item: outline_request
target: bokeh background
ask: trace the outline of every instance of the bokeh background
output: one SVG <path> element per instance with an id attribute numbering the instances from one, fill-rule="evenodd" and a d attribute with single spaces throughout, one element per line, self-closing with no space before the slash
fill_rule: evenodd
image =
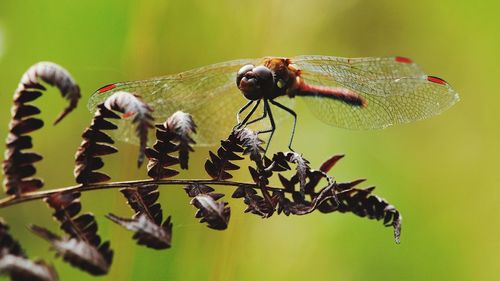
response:
<path id="1" fill-rule="evenodd" d="M 82 198 L 84 209 L 97 215 L 101 237 L 112 240 L 115 256 L 110 274 L 99 280 L 459 280 L 500 280 L 500 252 L 499 233 L 500 187 L 498 183 L 500 122 L 498 85 L 499 73 L 499 1 L 391 1 L 325 0 L 321 1 L 273 0 L 237 1 L 96 1 L 14 1 L 0 0 L 0 135 L 6 136 L 11 98 L 22 73 L 35 62 L 47 59 L 65 66 L 79 82 L 84 94 L 80 108 L 56 127 L 49 126 L 34 134 L 36 150 L 46 157 L 37 167 L 48 188 L 72 185 L 73 154 L 80 142 L 80 134 L 92 117 L 84 105 L 94 90 L 110 82 L 138 79 L 178 72 L 209 64 L 238 58 L 319 54 L 349 57 L 402 55 L 413 59 L 430 74 L 445 78 L 461 94 L 461 102 L 442 115 L 429 120 L 378 131 L 358 132 L 329 127 L 315 120 L 305 107 L 298 105 L 300 116 L 295 148 L 317 165 L 336 152 L 348 155 L 333 171 L 338 180 L 368 179 L 368 185 L 377 185 L 376 193 L 398 207 L 404 217 L 402 244 L 394 244 L 391 230 L 378 222 L 340 214 L 314 214 L 302 217 L 275 216 L 268 220 L 241 213 L 245 206 L 237 200 L 230 200 L 232 215 L 229 229 L 223 232 L 210 230 L 193 218 L 194 211 L 181 187 L 163 187 L 160 200 L 166 213 L 174 216 L 173 248 L 160 252 L 136 246 L 130 233 L 107 221 L 103 215 L 109 212 L 128 216 L 130 212 L 117 190 L 86 193 Z M 35 222 L 56 230 L 57 226 L 44 202 L 30 202 L 0 211 L 31 257 L 44 257 L 55 264 L 62 280 L 94 280 L 91 276 L 72 268 L 48 252 L 48 244 L 28 232 L 25 225 Z M 144 170 L 135 170 L 135 146 L 119 143 L 122 154 L 107 158 L 105 170 L 116 180 L 145 178 Z M 42 116 L 48 125 L 65 103 L 52 88 L 37 104 L 44 110 Z M 208 149 L 200 148 L 192 159 L 192 170 L 180 177 L 204 177 L 203 164 Z M 285 124 L 274 147 L 284 149 L 289 128 Z M 235 176 L 248 181 L 245 171 Z M 230 194 L 231 188 L 217 189 Z"/>

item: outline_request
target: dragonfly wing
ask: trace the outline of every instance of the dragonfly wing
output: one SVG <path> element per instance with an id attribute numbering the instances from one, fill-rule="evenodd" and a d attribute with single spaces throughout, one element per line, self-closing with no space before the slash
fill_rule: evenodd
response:
<path id="1" fill-rule="evenodd" d="M 352 82 L 353 77 L 364 79 L 383 79 L 407 77 L 419 77 L 425 75 L 418 65 L 407 58 L 403 57 L 378 57 L 356 58 L 347 58 L 328 56 L 299 56 L 292 58 L 292 62 L 299 64 L 304 71 L 316 73 L 322 73 L 327 76 L 335 76 L 336 80 L 341 81 L 345 79 L 348 82 Z"/>
<path id="2" fill-rule="evenodd" d="M 248 100 L 240 93 L 236 86 L 235 79 L 237 71 L 244 65 L 253 62 L 252 60 L 236 60 L 199 68 L 177 74 L 145 80 L 115 83 L 104 87 L 96 91 L 91 97 L 87 107 L 93 112 L 98 104 L 102 102 L 114 92 L 123 91 L 139 94 L 143 100 L 153 107 L 155 120 L 158 123 L 164 122 L 174 111 L 181 110 L 191 114 L 198 126 L 198 132 L 195 138 L 199 145 L 211 145 L 226 137 L 236 123 L 236 113 Z M 135 136 L 134 129 L 129 120 L 120 120 L 119 128 L 116 133 L 116 137 L 121 140 L 132 143 L 138 142 Z"/>
<path id="3" fill-rule="evenodd" d="M 458 94 L 444 80 L 426 75 L 416 64 L 405 58 L 400 57 L 382 58 L 364 58 L 354 59 L 318 56 L 305 56 L 292 59 L 303 71 L 301 75 L 306 83 L 322 86 L 346 88 L 360 95 L 367 103 L 367 107 L 356 107 L 337 100 L 323 98 L 319 96 L 315 97 L 304 97 L 316 116 L 327 124 L 350 129 L 377 129 L 428 118 L 444 111 L 458 101 Z"/>

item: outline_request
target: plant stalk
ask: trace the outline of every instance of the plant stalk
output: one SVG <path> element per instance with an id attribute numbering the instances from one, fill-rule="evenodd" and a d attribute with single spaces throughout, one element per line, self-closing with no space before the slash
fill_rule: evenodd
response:
<path id="1" fill-rule="evenodd" d="M 116 182 L 92 184 L 83 186 L 79 185 L 65 187 L 47 190 L 26 193 L 19 196 L 14 195 L 1 199 L 0 200 L 0 209 L 25 202 L 42 199 L 46 198 L 56 193 L 88 192 L 88 191 L 130 187 L 134 187 L 146 184 L 171 185 L 205 184 L 213 185 L 230 186 L 240 187 L 245 186 L 253 188 L 260 188 L 258 185 L 251 183 L 202 179 L 189 179 L 159 180 L 146 179 L 142 180 L 137 180 Z M 270 190 L 281 190 L 280 188 L 274 187 L 266 187 Z"/>

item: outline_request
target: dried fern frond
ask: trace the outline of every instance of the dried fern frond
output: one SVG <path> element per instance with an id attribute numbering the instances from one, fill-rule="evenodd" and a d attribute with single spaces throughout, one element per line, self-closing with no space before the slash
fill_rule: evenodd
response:
<path id="1" fill-rule="evenodd" d="M 338 194 L 338 196 L 340 203 L 337 210 L 342 213 L 349 212 L 361 217 L 366 217 L 370 219 L 383 220 L 385 226 L 392 226 L 394 229 L 394 234 L 395 242 L 399 245 L 401 232 L 402 217 L 398 210 L 393 206 L 389 204 L 386 200 L 370 193 L 376 188 L 372 187 L 371 188 L 361 189 L 356 189 L 352 188 Z"/>
<path id="2" fill-rule="evenodd" d="M 156 141 L 152 148 L 146 148 L 146 155 L 149 159 L 148 166 L 148 175 L 156 180 L 171 177 L 177 175 L 178 171 L 169 167 L 179 163 L 182 169 L 188 169 L 189 153 L 195 151 L 192 147 L 195 143 L 191 136 L 196 133 L 196 126 L 190 114 L 178 111 L 172 115 L 162 124 L 156 124 Z M 172 156 L 173 152 L 178 152 L 178 157 Z"/>
<path id="3" fill-rule="evenodd" d="M 163 214 L 161 206 L 157 201 L 159 196 L 158 185 L 154 184 L 147 184 L 135 187 L 121 189 L 128 203 L 135 213 L 131 219 L 122 218 L 109 213 L 106 217 L 116 223 L 130 230 L 135 232 L 134 237 L 139 245 L 144 245 L 151 248 L 158 249 L 163 249 L 170 248 L 171 244 L 172 230 L 172 225 L 170 216 L 163 222 Z"/>
<path id="4" fill-rule="evenodd" d="M 262 146 L 264 143 L 258 136 L 258 134 L 250 129 L 246 128 L 236 132 L 239 139 L 243 148 L 244 148 L 243 155 L 249 155 L 249 158 L 256 163 L 261 163 L 263 159 L 262 160 L 262 156 L 265 151 Z"/>
<path id="5" fill-rule="evenodd" d="M 119 119 L 120 117 L 108 109 L 101 103 L 97 108 L 91 124 L 82 134 L 83 139 L 75 155 L 75 163 L 74 174 L 76 182 L 85 185 L 107 181 L 111 178 L 105 173 L 95 171 L 103 167 L 104 163 L 100 156 L 112 154 L 117 152 L 117 149 L 111 145 L 115 142 L 102 130 L 113 130 L 118 127 L 105 119 Z"/>
<path id="6" fill-rule="evenodd" d="M 105 100 L 104 105 L 107 109 L 117 111 L 121 113 L 123 118 L 127 118 L 133 115 L 132 123 L 136 125 L 136 134 L 140 142 L 139 146 L 138 167 L 140 167 L 144 159 L 144 151 L 147 144 L 148 130 L 153 127 L 152 123 L 153 119 L 152 114 L 153 109 L 146 103 L 141 100 L 139 96 L 126 92 L 121 91 L 113 94 Z"/>
<path id="7" fill-rule="evenodd" d="M 0 274 L 10 275 L 11 280 L 18 281 L 57 281 L 58 277 L 54 268 L 41 260 L 34 260 L 36 261 L 29 260 L 18 242 L 8 233 L 9 228 L 5 222 L 0 217 Z"/>
<path id="8" fill-rule="evenodd" d="M 146 148 L 145 153 L 149 160 L 147 165 L 148 175 L 152 178 L 156 180 L 172 177 L 180 173 L 176 170 L 169 167 L 179 163 L 179 158 L 171 155 L 173 153 L 178 151 L 178 146 L 173 142 L 175 139 L 175 135 L 163 124 L 156 124 L 156 141 L 152 148 L 148 147 Z"/>
<path id="9" fill-rule="evenodd" d="M 173 132 L 175 136 L 174 141 L 178 143 L 180 165 L 182 169 L 188 169 L 188 165 L 189 153 L 195 150 L 191 147 L 196 143 L 191 136 L 196 133 L 196 125 L 191 115 L 182 111 L 178 111 L 173 114 L 168 119 L 164 125 L 167 130 Z"/>
<path id="10" fill-rule="evenodd" d="M 321 171 L 324 173 L 328 173 L 338 162 L 340 160 L 345 156 L 343 155 L 334 155 L 331 157 L 323 162 L 319 169 Z"/>
<path id="11" fill-rule="evenodd" d="M 90 126 L 86 129 L 82 135 L 83 140 L 75 155 L 75 164 L 74 175 L 77 183 L 85 185 L 106 181 L 111 178 L 107 175 L 96 171 L 104 166 L 104 163 L 99 156 L 116 153 L 117 149 L 110 145 L 115 142 L 106 134 L 101 130 L 113 130 L 118 127 L 105 119 L 118 119 L 121 117 L 112 111 L 120 112 L 124 118 L 134 116 L 132 122 L 136 124 L 136 131 L 138 136 L 141 141 L 138 158 L 138 166 L 141 165 L 144 159 L 144 152 L 147 141 L 147 136 L 148 130 L 153 127 L 151 123 L 153 119 L 151 115 L 152 109 L 137 96 L 127 92 L 117 92 L 106 99 L 104 103 L 98 105 L 94 117 Z"/>
<path id="12" fill-rule="evenodd" d="M 324 202 L 332 198 L 335 200 L 336 196 L 335 189 L 336 185 L 332 178 L 321 171 L 314 170 L 309 167 L 309 162 L 300 155 L 294 152 L 285 153 L 279 152 L 273 155 L 272 160 L 264 158 L 263 168 L 258 168 L 249 167 L 249 170 L 255 183 L 259 186 L 262 196 L 252 188 L 244 186 L 237 189 L 233 194 L 233 198 L 244 198 L 244 202 L 247 206 L 246 212 L 250 212 L 261 216 L 265 218 L 270 217 L 276 210 L 279 214 L 283 213 L 287 215 L 304 215 L 314 211 Z M 271 195 L 268 189 L 268 185 L 271 177 L 277 174 L 284 188 L 280 191 L 274 190 Z M 280 173 L 291 169 L 292 164 L 296 166 L 294 175 L 289 179 Z M 325 179 L 327 184 L 317 192 L 316 188 L 321 179 Z M 304 196 L 306 194 L 312 198 L 308 201 Z M 287 198 L 285 194 L 291 194 L 291 199 Z M 296 190 L 296 184 L 299 184 L 300 189 Z"/>
<path id="13" fill-rule="evenodd" d="M 244 202 L 247 206 L 244 212 L 246 213 L 250 212 L 251 213 L 262 217 L 267 218 L 272 216 L 276 210 L 277 203 L 279 202 L 279 196 L 272 196 L 270 201 L 265 200 L 264 197 L 260 196 L 257 191 L 253 188 L 248 186 L 241 186 L 236 189 L 232 195 L 232 198 L 243 198 Z"/>
<path id="14" fill-rule="evenodd" d="M 236 154 L 238 153 L 242 153 L 245 149 L 241 146 L 242 142 L 239 136 L 237 131 L 233 131 L 231 135 L 225 140 L 221 140 L 221 145 L 218 149 L 216 154 L 211 151 L 209 153 L 210 159 L 206 160 L 205 164 L 205 168 L 206 172 L 210 175 L 212 179 L 217 180 L 226 180 L 232 178 L 232 175 L 227 171 L 237 170 L 241 167 L 231 162 L 244 159 L 244 158 Z"/>
<path id="15" fill-rule="evenodd" d="M 74 193 L 55 193 L 46 199 L 47 204 L 55 210 L 53 215 L 56 220 L 60 222 L 61 228 L 69 237 L 62 238 L 54 234 L 48 230 L 37 226 L 31 226 L 31 230 L 36 234 L 49 241 L 52 245 L 55 251 L 71 264 L 94 275 L 101 275 L 107 273 L 112 262 L 113 252 L 109 246 L 109 242 L 101 243 L 101 239 L 97 233 L 97 223 L 93 215 L 88 213 L 77 216 L 81 209 L 81 204 L 79 200 L 80 192 Z"/>
<path id="16" fill-rule="evenodd" d="M 213 193 L 214 189 L 204 184 L 190 184 L 184 188 L 189 197 L 193 198 L 190 203 L 199 209 L 194 217 L 199 218 L 201 223 L 206 222 L 208 227 L 213 229 L 222 230 L 226 229 L 228 225 L 230 217 L 230 208 L 227 206 L 228 202 L 217 201 L 225 195 L 218 193 Z"/>
<path id="17" fill-rule="evenodd" d="M 296 165 L 296 175 L 299 181 L 300 185 L 300 191 L 305 194 L 305 190 L 307 174 L 311 169 L 309 166 L 309 161 L 307 160 L 297 153 L 293 152 L 289 152 L 288 154 L 287 152 L 287 161 L 291 163 L 295 163 Z"/>
<path id="18" fill-rule="evenodd" d="M 279 163 L 283 168 L 287 165 L 293 164 L 297 165 L 295 169 L 296 173 L 291 177 L 287 178 L 281 174 L 278 174 L 280 181 L 284 188 L 284 192 L 289 193 L 295 196 L 303 197 L 306 195 L 313 197 L 320 193 L 317 190 L 318 185 L 322 179 L 326 180 L 328 186 L 331 185 L 335 185 L 335 190 L 337 190 L 337 185 L 332 178 L 326 173 L 329 169 L 324 171 L 322 170 L 329 161 L 336 158 L 338 156 L 334 156 L 329 159 L 317 170 L 310 168 L 309 161 L 305 159 L 300 155 L 294 152 L 290 152 L 286 153 L 276 153 L 273 157 L 273 161 Z M 298 190 L 295 185 L 300 185 Z"/>
<path id="19" fill-rule="evenodd" d="M 46 89 L 40 84 L 40 80 L 58 88 L 61 93 L 62 97 L 68 100 L 69 104 L 59 115 L 54 122 L 55 125 L 62 120 L 66 115 L 76 108 L 78 102 L 81 96 L 79 87 L 68 71 L 59 65 L 51 62 L 39 62 L 28 69 L 23 75 L 14 95 L 14 102 L 18 102 L 22 106 L 24 102 L 31 101 L 41 95 L 39 91 Z"/>
<path id="20" fill-rule="evenodd" d="M 69 73 L 65 69 L 58 65 L 50 62 L 41 62 L 32 66 L 24 74 L 14 94 L 13 100 L 13 104 L 11 108 L 12 117 L 9 124 L 9 133 L 6 140 L 5 160 L 3 161 L 4 187 L 5 192 L 10 195 L 20 196 L 25 193 L 35 191 L 43 186 L 43 181 L 38 178 L 31 178 L 37 173 L 33 163 L 42 160 L 42 156 L 36 153 L 31 152 L 27 153 L 22 150 L 33 148 L 32 139 L 28 134 L 43 127 L 44 124 L 42 120 L 33 117 L 41 112 L 38 107 L 28 104 L 40 97 L 45 89 L 40 83 L 42 81 L 57 87 L 60 91 L 63 97 L 69 100 L 69 104 L 57 118 L 54 123 L 55 125 L 60 121 L 77 106 L 78 101 L 80 97 L 80 89 Z"/>
<path id="21" fill-rule="evenodd" d="M 62 257 L 64 261 L 68 262 L 73 266 L 94 275 L 104 275 L 109 271 L 110 261 L 110 257 L 102 254 L 104 252 L 109 252 L 109 243 L 105 243 L 99 248 L 94 247 L 86 241 L 67 237 L 62 238 L 43 227 L 31 225 L 30 230 L 35 234 L 51 243 L 53 251 L 56 251 L 56 255 Z"/>
<path id="22" fill-rule="evenodd" d="M 166 249 L 171 247 L 172 231 L 173 224 L 171 222 L 171 217 L 168 217 L 162 225 L 158 225 L 151 221 L 146 215 L 142 214 L 132 219 L 121 218 L 111 213 L 105 216 L 112 221 L 124 227 L 125 228 L 134 232 L 133 239 L 137 240 L 137 244 L 146 246 L 147 247 L 155 249 Z"/>

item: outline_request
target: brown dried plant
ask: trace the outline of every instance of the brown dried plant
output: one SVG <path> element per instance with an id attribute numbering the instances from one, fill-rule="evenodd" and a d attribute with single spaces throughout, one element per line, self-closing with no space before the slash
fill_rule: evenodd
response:
<path id="1" fill-rule="evenodd" d="M 197 128 L 190 114 L 178 111 L 162 123 L 153 126 L 152 108 L 141 100 L 140 93 L 117 92 L 97 107 L 90 126 L 83 131 L 81 145 L 76 152 L 74 174 L 77 185 L 44 191 L 38 191 L 43 185 L 42 179 L 32 177 L 37 173 L 33 163 L 42 160 L 42 156 L 34 152 L 23 151 L 33 147 L 32 138 L 28 134 L 43 127 L 43 121 L 33 117 L 41 112 L 37 107 L 28 103 L 38 98 L 45 89 L 41 81 L 57 87 L 69 103 L 54 123 L 58 122 L 75 108 L 80 97 L 79 87 L 67 71 L 54 63 L 42 62 L 33 66 L 24 74 L 14 95 L 3 166 L 5 198 L 0 200 L 0 209 L 32 200 L 43 199 L 54 211 L 53 216 L 64 233 L 62 237 L 41 226 L 30 225 L 31 231 L 49 242 L 56 255 L 73 266 L 94 275 L 102 275 L 108 272 L 112 262 L 113 254 L 109 241 L 103 243 L 97 232 L 98 228 L 96 218 L 90 213 L 79 214 L 81 210 L 80 196 L 82 192 L 113 188 L 119 188 L 134 214 L 131 218 L 124 218 L 110 213 L 106 217 L 126 229 L 134 232 L 133 238 L 138 244 L 157 250 L 171 248 L 173 219 L 169 216 L 164 220 L 162 207 L 158 202 L 160 185 L 182 185 L 196 210 L 195 217 L 212 229 L 223 230 L 228 227 L 231 212 L 228 202 L 220 201 L 224 194 L 215 192 L 214 186 L 223 185 L 235 187 L 232 198 L 242 198 L 248 212 L 266 219 L 274 214 L 295 215 L 304 215 L 317 211 L 323 213 L 341 212 L 383 221 L 384 225 L 393 227 L 395 240 L 399 244 L 402 218 L 398 210 L 383 199 L 373 194 L 374 187 L 362 189 L 356 187 L 365 180 L 340 183 L 328 174 L 343 155 L 337 155 L 328 159 L 317 169 L 312 169 L 309 161 L 297 152 L 278 152 L 269 157 L 264 155 L 263 142 L 257 133 L 247 128 L 232 131 L 215 152 L 210 151 L 204 167 L 210 179 L 169 179 L 179 174 L 179 169 L 188 169 L 189 154 L 193 152 L 193 136 L 197 130 L 206 130 L 210 128 Z M 132 120 L 140 143 L 137 163 L 139 168 L 147 156 L 147 171 L 150 179 L 115 182 L 109 182 L 110 176 L 99 170 L 104 166 L 103 156 L 118 152 L 111 137 L 104 132 L 118 128 L 112 121 L 120 118 Z M 57 275 L 53 267 L 39 260 L 33 261 L 29 260 L 19 244 L 8 232 L 8 226 L 0 219 L 0 273 L 8 274 L 12 280 L 57 280 Z M 228 181 L 233 178 L 232 171 L 241 169 L 240 161 L 247 158 L 251 164 L 246 168 L 253 182 Z M 147 147 L 148 130 L 156 128 L 156 140 L 152 147 Z M 279 180 L 281 186 L 270 186 L 271 179 Z"/>

